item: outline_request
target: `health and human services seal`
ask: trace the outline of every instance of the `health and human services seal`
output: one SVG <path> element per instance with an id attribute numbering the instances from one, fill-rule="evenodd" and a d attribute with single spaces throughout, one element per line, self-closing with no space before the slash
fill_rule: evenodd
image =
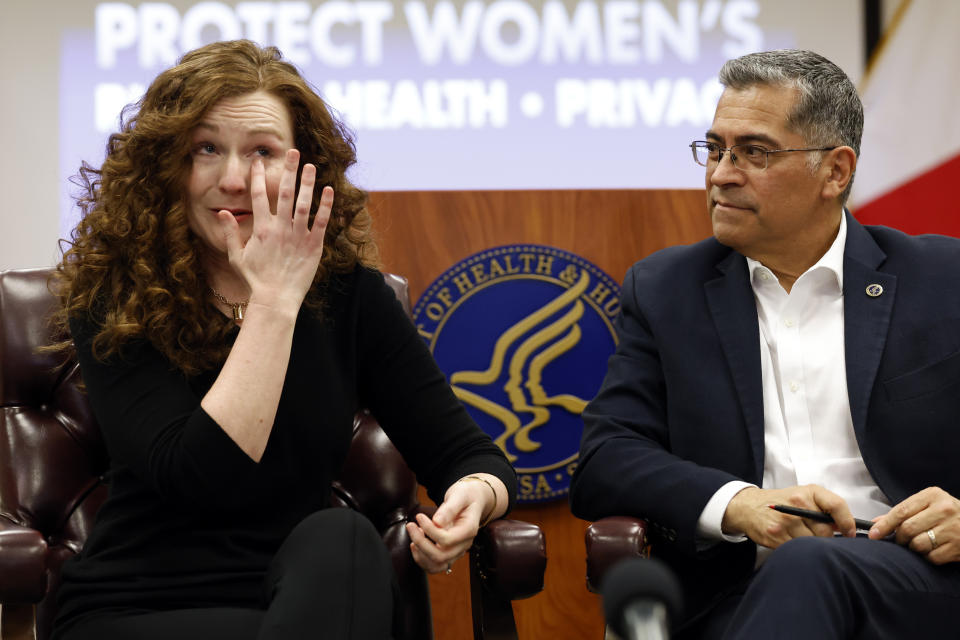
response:
<path id="1" fill-rule="evenodd" d="M 519 502 L 536 503 L 566 496 L 576 463 L 582 431 L 581 412 L 600 386 L 617 340 L 612 321 L 620 309 L 620 286 L 603 271 L 577 255 L 549 246 L 525 244 L 494 247 L 475 254 L 453 265 L 427 288 L 413 309 L 416 325 L 452 388 L 471 416 L 505 453 L 519 474 Z"/>

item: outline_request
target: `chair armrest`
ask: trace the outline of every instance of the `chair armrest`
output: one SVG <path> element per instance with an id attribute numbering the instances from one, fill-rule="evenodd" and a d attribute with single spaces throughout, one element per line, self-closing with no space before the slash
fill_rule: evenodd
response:
<path id="1" fill-rule="evenodd" d="M 36 603 L 44 598 L 47 588 L 47 560 L 48 546 L 44 537 L 39 531 L 16 524 L 4 517 L 0 516 L 0 603 Z"/>
<path id="2" fill-rule="evenodd" d="M 587 527 L 585 535 L 587 562 L 586 580 L 588 591 L 599 593 L 604 578 L 609 570 L 619 561 L 629 558 L 649 556 L 649 548 L 646 533 L 646 521 L 637 518 L 622 516 L 613 516 L 598 520 Z"/>
<path id="3" fill-rule="evenodd" d="M 470 552 L 471 560 L 471 571 L 477 573 L 484 590 L 504 599 L 513 600 L 528 598 L 542 591 L 546 564 L 545 540 L 542 530 L 536 525 L 522 521 L 501 519 L 493 521 L 479 531 Z"/>
<path id="4" fill-rule="evenodd" d="M 517 640 L 518 636 L 511 600 L 527 598 L 542 592 L 546 565 L 545 540 L 541 529 L 536 525 L 520 521 L 500 519 L 490 523 L 479 531 L 470 552 L 470 572 L 471 602 L 474 636 L 474 640 Z"/>

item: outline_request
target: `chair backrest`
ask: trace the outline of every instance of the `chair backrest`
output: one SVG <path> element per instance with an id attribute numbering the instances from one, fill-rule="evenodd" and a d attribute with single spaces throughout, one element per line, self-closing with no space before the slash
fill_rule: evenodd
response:
<path id="1" fill-rule="evenodd" d="M 404 524 L 422 509 L 418 501 L 416 479 L 399 452 L 373 417 L 367 411 L 361 411 L 355 416 L 353 441 L 339 478 L 332 483 L 332 504 L 353 508 L 368 517 L 380 532 L 392 558 L 402 601 L 402 616 L 400 621 L 403 630 L 398 640 L 427 640 L 433 637 L 428 581 L 426 575 L 414 561 L 409 551 L 410 540 Z M 390 285 L 408 316 L 412 318 L 407 279 L 393 274 L 384 274 L 385 280 Z"/>
<path id="2" fill-rule="evenodd" d="M 102 479 L 110 461 L 85 395 L 79 389 L 80 376 L 77 362 L 37 351 L 52 340 L 48 318 L 55 302 L 47 287 L 50 268 L 0 272 L 0 608 L 4 620 L 36 604 L 35 623 L 37 640 L 49 638 L 62 563 L 81 548 L 107 492 Z M 381 532 L 393 558 L 403 601 L 404 639 L 417 640 L 433 638 L 427 578 L 411 559 L 404 522 L 420 509 L 414 476 L 373 417 L 360 411 L 354 422 L 354 439 L 340 479 L 333 484 L 332 504 L 355 508 L 371 519 Z M 386 278 L 409 313 L 407 286 L 405 279 L 390 275 Z"/>

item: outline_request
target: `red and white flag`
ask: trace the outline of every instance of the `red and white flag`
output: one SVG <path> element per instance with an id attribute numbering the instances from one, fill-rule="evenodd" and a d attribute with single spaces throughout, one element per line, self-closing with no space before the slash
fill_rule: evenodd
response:
<path id="1" fill-rule="evenodd" d="M 937 233 L 960 237 L 960 36 L 960 2 L 935 0 L 903 0 L 866 74 L 861 91 L 865 112 L 864 136 L 851 201 L 851 209 L 859 222 L 892 226 L 912 234 Z"/>

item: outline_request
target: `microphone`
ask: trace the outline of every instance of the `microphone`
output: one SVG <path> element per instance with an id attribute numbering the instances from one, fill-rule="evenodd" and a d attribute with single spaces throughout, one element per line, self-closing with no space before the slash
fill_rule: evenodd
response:
<path id="1" fill-rule="evenodd" d="M 623 640 L 669 640 L 670 620 L 677 618 L 682 610 L 682 594 L 679 582 L 666 564 L 654 558 L 631 558 L 617 563 L 606 576 L 601 589 L 605 618 L 608 625 Z"/>

